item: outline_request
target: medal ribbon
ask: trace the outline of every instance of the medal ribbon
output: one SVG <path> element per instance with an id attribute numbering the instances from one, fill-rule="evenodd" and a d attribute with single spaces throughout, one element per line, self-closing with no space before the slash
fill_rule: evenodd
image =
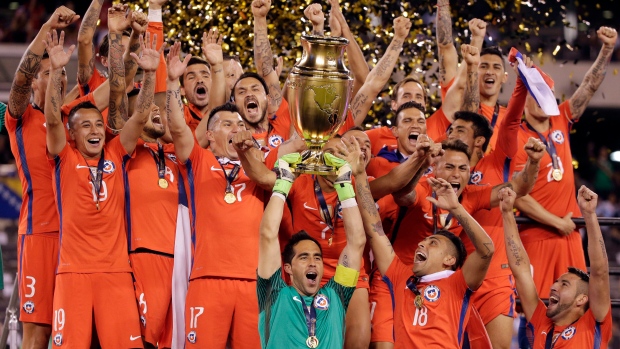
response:
<path id="1" fill-rule="evenodd" d="M 238 164 L 234 164 L 234 168 L 231 170 L 229 174 L 227 174 L 223 164 L 219 162 L 219 158 L 218 157 L 218 162 L 222 170 L 227 183 L 226 186 L 226 193 L 232 193 L 232 184 L 238 173 L 240 169 L 240 167 Z"/>
<path id="2" fill-rule="evenodd" d="M 306 305 L 302 304 L 302 308 L 303 308 L 306 320 L 306 323 L 308 331 L 308 336 L 311 337 L 315 336 L 316 328 L 316 310 L 314 306 L 315 305 L 308 306 L 304 306 Z"/>
<path id="3" fill-rule="evenodd" d="M 330 214 L 323 194 L 319 184 L 317 176 L 313 176 L 314 178 L 314 190 L 322 212 L 325 218 L 326 222 L 325 222 L 332 231 L 332 235 L 335 231 L 335 229 L 337 222 L 337 217 L 338 217 L 337 213 L 340 206 L 340 202 L 338 201 L 334 209 L 334 219 L 332 220 L 331 214 Z"/>
<path id="4" fill-rule="evenodd" d="M 100 198 L 99 193 L 101 188 L 102 182 L 102 176 L 105 159 L 104 161 L 104 150 L 102 149 L 100 157 L 97 165 L 96 176 L 89 167 L 89 177 L 90 181 L 93 186 L 96 198 L 96 203 L 98 211 L 99 209 L 99 203 Z M 87 167 L 88 163 L 84 157 Z"/>
<path id="5" fill-rule="evenodd" d="M 162 145 L 158 143 L 158 154 L 154 154 L 156 153 L 149 147 L 147 147 L 147 148 L 151 154 L 155 162 L 157 167 L 158 175 L 159 179 L 164 179 L 165 173 L 165 160 L 163 147 Z"/>
<path id="6" fill-rule="evenodd" d="M 406 287 L 417 296 L 421 295 L 420 291 L 417 288 L 417 286 L 419 282 L 421 279 L 421 277 L 412 276 L 407 280 L 406 285 Z"/>
<path id="7" fill-rule="evenodd" d="M 545 349 L 549 349 L 553 348 L 555 343 L 559 337 L 559 335 L 557 336 L 555 340 L 553 340 L 554 334 L 554 326 L 552 325 L 549 331 L 547 336 L 545 345 Z"/>
<path id="8" fill-rule="evenodd" d="M 542 134 L 535 129 L 525 120 L 526 126 L 527 124 L 528 129 L 536 133 L 541 141 L 545 144 L 546 148 L 550 155 L 552 160 L 552 165 L 554 169 L 559 169 L 557 158 L 558 158 L 557 152 L 553 141 L 551 138 L 552 131 L 551 124 L 550 120 L 549 138 L 545 138 Z"/>
<path id="9" fill-rule="evenodd" d="M 495 126 L 499 115 L 500 107 L 499 103 L 497 101 L 496 103 L 492 117 L 491 124 L 491 129 L 494 129 L 494 125 Z M 479 114 L 483 115 L 482 114 L 482 109 L 480 106 L 479 110 Z"/>

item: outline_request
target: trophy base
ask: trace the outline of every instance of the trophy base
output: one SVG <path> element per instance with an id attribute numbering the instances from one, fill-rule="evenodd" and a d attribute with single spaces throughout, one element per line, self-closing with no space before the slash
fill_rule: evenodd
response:
<path id="1" fill-rule="evenodd" d="M 323 157 L 323 153 L 317 146 L 316 148 L 311 146 L 309 150 L 304 151 L 302 154 L 302 162 L 293 166 L 292 167 L 293 172 L 299 174 L 312 174 L 326 176 L 337 175 L 337 169 L 332 166 L 326 165 Z"/>

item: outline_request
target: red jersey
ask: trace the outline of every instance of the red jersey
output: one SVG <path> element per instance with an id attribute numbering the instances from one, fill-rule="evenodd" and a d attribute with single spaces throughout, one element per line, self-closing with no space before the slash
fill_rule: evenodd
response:
<path id="1" fill-rule="evenodd" d="M 400 223 L 398 231 L 394 230 L 392 233 L 392 243 L 395 252 L 399 257 L 402 262 L 408 265 L 412 265 L 415 253 L 419 242 L 425 238 L 433 234 L 435 230 L 433 223 L 436 218 L 437 222 L 437 230 L 443 229 L 448 230 L 457 236 L 461 235 L 462 228 L 458 221 L 449 213 L 440 209 L 436 209 L 438 214 L 434 215 L 433 204 L 425 198 L 433 196 L 433 192 L 429 184 L 425 181 L 420 183 L 415 187 L 416 195 L 414 203 L 408 207 L 403 219 Z M 484 209 L 490 209 L 491 187 L 467 185 L 461 195 L 461 203 L 467 212 L 471 213 Z"/>
<path id="2" fill-rule="evenodd" d="M 191 104 L 185 104 L 183 108 L 184 114 L 184 118 L 186 123 L 190 128 L 193 135 L 196 129 L 203 117 L 208 117 L 202 115 L 202 112 L 198 108 Z"/>
<path id="3" fill-rule="evenodd" d="M 385 175 L 390 172 L 393 168 L 397 167 L 401 162 L 405 160 L 396 149 L 394 152 L 393 150 L 394 158 L 390 160 L 396 160 L 396 156 L 400 154 L 399 162 L 395 161 L 391 161 L 385 158 L 380 156 L 372 157 L 367 166 L 366 171 L 368 175 L 373 177 L 378 178 Z"/>
<path id="4" fill-rule="evenodd" d="M 533 349 L 545 349 L 547 341 L 550 340 L 554 349 L 569 348 L 589 348 L 602 349 L 607 348 L 612 335 L 612 325 L 611 306 L 603 322 L 597 322 L 590 308 L 575 322 L 567 326 L 554 326 L 553 321 L 546 316 L 547 307 L 540 299 L 528 326 L 533 326 Z M 549 333 L 553 333 L 553 338 L 548 338 Z"/>
<path id="5" fill-rule="evenodd" d="M 125 210 L 128 228 L 127 233 L 129 244 L 129 251 L 134 251 L 138 248 L 142 248 L 174 255 L 175 234 L 179 201 L 179 191 L 178 186 L 180 181 L 173 144 L 167 144 L 162 147 L 164 155 L 164 178 L 168 184 L 166 188 L 160 188 L 158 181 L 159 153 L 157 143 L 146 143 L 139 139 L 135 152 L 135 156 L 125 169 L 127 178 L 127 186 L 128 190 Z"/>
<path id="6" fill-rule="evenodd" d="M 22 201 L 20 213 L 18 235 L 55 232 L 59 231 L 59 221 L 53 194 L 52 174 L 47 163 L 46 142 L 46 120 L 42 110 L 29 104 L 22 117 L 17 119 L 11 117 L 8 108 L 5 113 L 5 121 L 9 136 L 11 150 L 16 162 L 22 189 Z"/>
<path id="7" fill-rule="evenodd" d="M 486 153 L 490 153 L 494 149 L 498 139 L 499 132 L 496 131 L 506 117 L 506 107 L 500 106 L 497 102 L 495 106 L 490 106 L 480 103 L 480 109 L 479 113 L 484 116 L 488 119 L 494 132 L 489 143 Z"/>
<path id="8" fill-rule="evenodd" d="M 389 280 L 392 287 L 395 304 L 394 317 L 395 348 L 405 348 L 409 349 L 422 348 L 427 349 L 460 348 L 463 340 L 463 333 L 468 323 L 471 309 L 469 305 L 472 292 L 467 285 L 460 269 L 455 272 L 447 270 L 422 277 L 416 288 L 423 298 L 423 305 L 420 309 L 414 305 L 415 295 L 407 286 L 408 280 L 412 275 L 411 267 L 400 261 L 399 257 L 395 256 L 385 275 Z"/>
<path id="9" fill-rule="evenodd" d="M 188 194 L 193 246 L 193 255 L 191 279 L 207 276 L 255 280 L 258 263 L 258 233 L 267 195 L 257 184 L 249 179 L 241 168 L 232 182 L 232 188 L 236 201 L 230 205 L 224 201 L 227 182 L 225 178 L 235 166 L 235 163 L 226 158 L 217 159 L 210 150 L 202 149 L 196 142 L 188 160 L 179 167 L 183 176 L 187 179 L 186 190 Z"/>
<path id="10" fill-rule="evenodd" d="M 108 79 L 107 75 L 101 72 L 94 66 L 93 72 L 89 80 L 86 84 L 80 85 L 78 83 L 79 89 L 79 96 L 82 97 L 87 95 L 94 91 Z"/>
<path id="11" fill-rule="evenodd" d="M 499 136 L 496 149 L 484 157 L 473 167 L 470 184 L 493 187 L 509 181 L 512 164 L 512 159 L 516 155 L 518 144 L 518 132 L 527 91 L 520 79 L 510 100 L 504 122 L 496 129 Z M 507 258 L 504 239 L 502 212 L 497 208 L 489 210 L 481 210 L 472 212 L 472 216 L 483 228 L 494 242 L 495 250 L 486 278 L 489 278 L 511 274 Z M 466 247 L 468 254 L 472 253 L 475 249 L 468 237 L 465 235 L 461 236 Z"/>
<path id="12" fill-rule="evenodd" d="M 324 271 L 323 277 L 320 283 L 325 284 L 334 276 L 340 255 L 347 243 L 342 213 L 336 190 L 330 192 L 320 191 L 323 197 L 331 219 L 328 225 L 328 219 L 323 214 L 321 204 L 315 188 L 315 180 L 313 175 L 304 174 L 299 176 L 295 181 L 292 186 L 288 196 L 288 202 L 290 203 L 293 225 L 293 232 L 304 230 L 319 242 L 323 251 Z M 363 262 L 359 270 L 364 271 Z M 284 240 L 288 241 L 291 237 L 289 236 Z M 333 241 L 329 245 L 329 239 Z"/>
<path id="13" fill-rule="evenodd" d="M 447 132 L 451 124 L 451 123 L 447 118 L 441 108 L 440 108 L 434 113 L 426 120 L 427 134 L 434 142 L 439 143 L 447 138 Z"/>
<path id="14" fill-rule="evenodd" d="M 284 142 L 290 138 L 291 130 L 291 119 L 290 117 L 288 103 L 283 99 L 277 112 L 273 116 L 269 118 L 269 126 L 267 131 L 260 133 L 254 133 L 253 136 L 261 146 L 267 147 L 271 150 L 274 150 Z"/>
<path id="15" fill-rule="evenodd" d="M 552 143 L 557 155 L 557 165 L 562 175 L 561 181 L 556 181 L 553 177 L 553 165 L 549 150 L 544 154 L 540 162 L 540 171 L 533 189 L 530 195 L 552 214 L 563 218 L 569 212 L 573 212 L 573 217 L 581 216 L 580 210 L 577 204 L 572 163 L 572 156 L 568 137 L 573 122 L 569 102 L 566 101 L 559 105 L 560 115 L 550 117 L 550 129 L 541 134 L 547 144 Z M 555 228 L 544 225 L 534 225 L 520 224 L 520 237 L 524 244 L 551 238 L 558 237 Z M 522 149 L 530 137 L 539 138 L 539 134 L 529 128 L 527 123 L 523 120 L 519 132 L 519 148 Z M 528 158 L 526 152 L 521 149 L 517 154 L 515 160 L 515 171 L 522 170 Z"/>
<path id="16" fill-rule="evenodd" d="M 130 158 L 117 137 L 104 146 L 104 160 L 102 164 L 102 178 L 100 190 L 96 194 L 90 171 L 96 172 L 99 160 L 85 160 L 81 153 L 67 143 L 60 153 L 49 161 L 53 168 L 53 186 L 61 223 L 60 234 L 60 252 L 58 273 L 131 272 L 128 257 L 124 211 L 125 207 L 124 202 L 125 190 L 122 169 Z"/>
<path id="17" fill-rule="evenodd" d="M 365 131 L 370 140 L 371 144 L 371 152 L 373 156 L 377 156 L 380 150 L 387 146 L 389 151 L 396 150 L 398 147 L 397 138 L 393 135 L 391 127 L 383 126 L 382 127 L 376 128 L 369 130 Z"/>

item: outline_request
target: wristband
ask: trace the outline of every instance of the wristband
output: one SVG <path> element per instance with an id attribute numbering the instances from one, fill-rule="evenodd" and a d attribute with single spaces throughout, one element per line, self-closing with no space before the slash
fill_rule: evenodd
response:
<path id="1" fill-rule="evenodd" d="M 357 205 L 357 203 L 355 199 L 354 198 L 351 198 L 341 201 L 341 206 L 343 209 L 348 208 L 356 207 Z"/>
<path id="2" fill-rule="evenodd" d="M 346 287 L 355 287 L 358 281 L 360 272 L 354 269 L 346 267 L 338 263 L 334 277 L 334 281 L 339 284 Z"/>
<path id="3" fill-rule="evenodd" d="M 278 192 L 273 192 L 272 195 L 272 197 L 277 197 L 281 199 L 286 202 L 286 195 L 285 197 L 282 193 Z"/>
<path id="4" fill-rule="evenodd" d="M 345 182 L 343 183 L 335 183 L 334 186 L 336 190 L 339 199 L 341 203 L 349 199 L 355 198 L 355 193 L 352 184 L 349 182 Z"/>
<path id="5" fill-rule="evenodd" d="M 157 10 L 148 8 L 148 18 L 149 22 L 163 22 L 162 17 L 162 10 L 160 9 Z"/>
<path id="6" fill-rule="evenodd" d="M 272 191 L 275 193 L 279 193 L 285 197 L 287 196 L 292 186 L 292 182 L 287 180 L 281 179 L 276 179 L 274 186 Z"/>

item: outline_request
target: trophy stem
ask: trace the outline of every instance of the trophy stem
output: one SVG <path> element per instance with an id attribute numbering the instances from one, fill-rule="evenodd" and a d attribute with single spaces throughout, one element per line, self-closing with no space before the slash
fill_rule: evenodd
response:
<path id="1" fill-rule="evenodd" d="M 298 164 L 293 167 L 293 171 L 296 173 L 300 173 L 322 175 L 337 175 L 336 169 L 332 166 L 326 165 L 323 156 L 322 148 L 323 144 L 311 143 L 307 146 L 310 148 L 302 153 L 302 162 Z"/>

